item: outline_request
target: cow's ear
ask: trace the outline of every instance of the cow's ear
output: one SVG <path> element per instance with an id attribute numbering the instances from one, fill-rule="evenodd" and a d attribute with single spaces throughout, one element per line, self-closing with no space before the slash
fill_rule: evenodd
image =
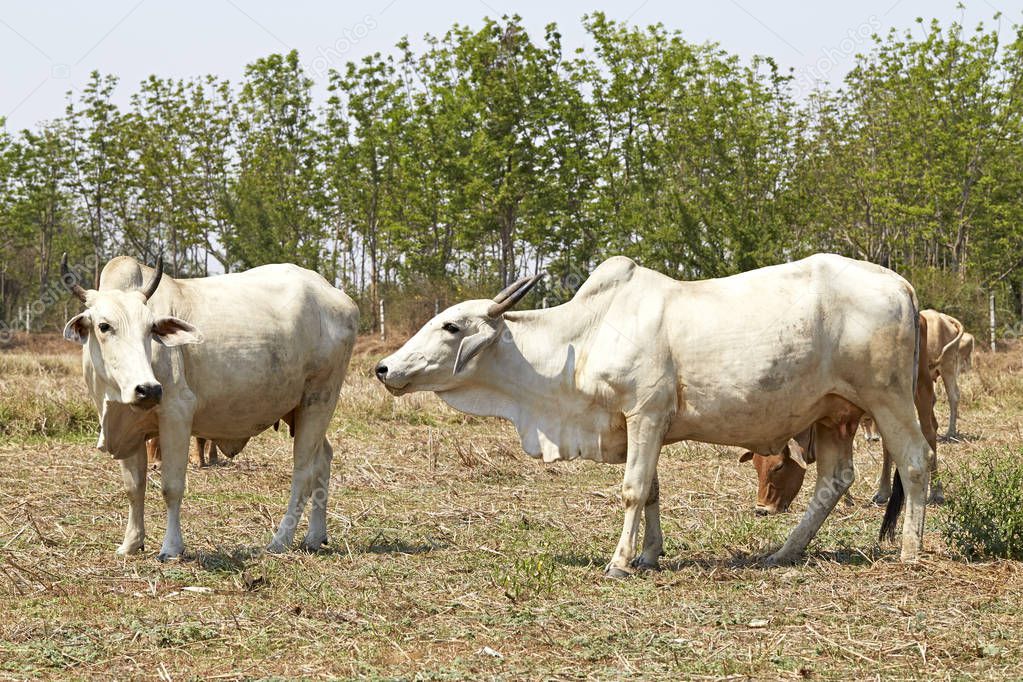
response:
<path id="1" fill-rule="evenodd" d="M 187 344 L 195 344 L 202 343 L 203 337 L 197 328 L 186 322 L 174 317 L 163 317 L 158 319 L 153 323 L 152 331 L 154 339 L 166 347 L 174 347 Z"/>
<path id="2" fill-rule="evenodd" d="M 92 324 L 92 319 L 87 311 L 77 315 L 67 322 L 63 332 L 64 339 L 83 345 L 85 344 Z"/>
<path id="3" fill-rule="evenodd" d="M 743 463 L 753 460 L 754 453 L 750 451 L 746 451 L 740 456 L 738 462 Z"/>
<path id="4" fill-rule="evenodd" d="M 804 470 L 808 468 L 808 464 L 804 456 L 804 450 L 795 439 L 790 439 L 787 446 L 789 451 L 789 455 L 792 460 Z"/>
<path id="5" fill-rule="evenodd" d="M 464 369 L 468 362 L 494 341 L 498 335 L 496 330 L 489 326 L 483 325 L 480 330 L 476 333 L 463 338 L 458 350 L 455 361 L 453 370 L 453 374 L 458 374 Z"/>

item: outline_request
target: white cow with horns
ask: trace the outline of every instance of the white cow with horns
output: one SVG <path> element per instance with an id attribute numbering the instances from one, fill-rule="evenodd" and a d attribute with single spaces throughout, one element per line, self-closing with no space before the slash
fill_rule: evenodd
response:
<path id="1" fill-rule="evenodd" d="M 147 472 L 146 438 L 158 436 L 161 453 L 162 491 L 167 509 L 167 526 L 159 559 L 179 556 L 184 548 L 180 527 L 180 507 L 184 489 L 190 435 L 212 440 L 229 455 L 238 452 L 248 440 L 283 419 L 294 425 L 294 466 L 289 507 L 268 549 L 281 552 L 290 546 L 308 499 L 313 498 L 304 547 L 315 550 L 327 541 L 326 508 L 332 449 L 325 436 L 349 363 L 357 331 L 358 311 L 351 299 L 315 273 L 292 265 L 267 265 L 244 272 L 201 279 L 175 279 L 163 275 L 162 256 L 155 271 L 126 256 L 113 259 L 103 269 L 98 290 L 85 290 L 68 270 L 65 256 L 62 263 L 62 280 L 87 309 L 67 322 L 64 337 L 83 345 L 84 377 L 100 414 L 101 432 L 98 447 L 119 460 L 129 502 L 127 529 L 118 553 L 131 554 L 143 548 L 145 536 L 143 514 Z"/>
<path id="2" fill-rule="evenodd" d="M 902 560 L 914 560 L 922 548 L 929 453 L 914 406 L 918 313 L 914 290 L 904 279 L 884 267 L 825 253 L 798 261 L 719 279 L 683 283 L 617 256 L 598 266 L 570 301 L 552 309 L 508 312 L 541 277 L 520 280 L 492 300 L 469 300 L 444 310 L 376 368 L 377 376 L 394 396 L 427 389 L 458 410 L 476 415 L 502 417 L 516 424 L 525 452 L 548 461 L 578 458 L 625 464 L 622 494 L 625 510 L 624 529 L 606 573 L 619 578 L 638 568 L 655 568 L 662 550 L 656 467 L 662 445 L 687 439 L 779 454 L 793 435 L 816 423 L 818 476 L 814 502 L 770 564 L 796 560 L 853 480 L 852 430 L 843 428 L 850 404 L 874 415 L 899 470 L 907 505 L 902 541 Z M 885 517 L 886 531 L 896 522 L 903 496 L 899 490 Z M 645 510 L 646 528 L 642 552 L 636 557 L 637 534 Z"/>

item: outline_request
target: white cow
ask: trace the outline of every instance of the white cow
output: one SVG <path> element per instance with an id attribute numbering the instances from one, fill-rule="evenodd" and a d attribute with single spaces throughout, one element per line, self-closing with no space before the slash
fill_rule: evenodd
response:
<path id="1" fill-rule="evenodd" d="M 617 256 L 600 265 L 568 303 L 551 309 L 507 312 L 539 278 L 518 282 L 494 299 L 465 301 L 440 313 L 375 369 L 378 377 L 394 396 L 427 389 L 458 410 L 477 415 L 502 417 L 516 424 L 525 452 L 548 461 L 578 458 L 625 464 L 622 494 L 626 513 L 621 538 L 606 571 L 613 576 L 626 576 L 635 567 L 655 567 L 662 551 L 656 467 L 662 445 L 688 439 L 778 454 L 793 435 L 817 423 L 818 480 L 814 502 L 771 563 L 789 562 L 800 554 L 853 480 L 852 429 L 842 429 L 840 421 L 853 405 L 874 415 L 899 469 L 908 502 L 903 530 L 902 559 L 915 560 L 922 546 L 929 450 L 914 407 L 918 319 L 915 291 L 902 277 L 880 266 L 832 255 L 818 256 L 720 279 L 682 283 Z M 645 508 L 646 530 L 642 553 L 635 558 L 638 525 Z M 899 509 L 890 503 L 884 526 L 894 525 Z"/>
<path id="2" fill-rule="evenodd" d="M 102 271 L 99 290 L 84 290 L 67 269 L 65 256 L 61 277 L 87 309 L 67 322 L 64 337 L 82 344 L 85 379 L 100 414 L 101 432 L 98 447 L 119 460 L 130 506 L 126 532 L 118 553 L 131 554 L 143 548 L 145 534 L 143 517 L 147 470 L 146 439 L 158 435 L 161 453 L 162 490 L 167 509 L 167 527 L 160 555 L 161 560 L 183 553 L 179 511 L 184 490 L 190 435 L 212 440 L 225 452 L 236 453 L 247 440 L 283 419 L 294 419 L 294 466 L 289 507 L 268 549 L 281 552 L 290 546 L 308 498 L 313 499 L 304 546 L 314 550 L 327 541 L 326 507 L 332 449 L 325 436 L 348 366 L 357 330 L 358 311 L 351 299 L 315 273 L 292 265 L 268 265 L 240 273 L 202 279 L 173 279 L 162 275 L 162 257 L 155 271 L 126 256 L 111 260 Z"/>

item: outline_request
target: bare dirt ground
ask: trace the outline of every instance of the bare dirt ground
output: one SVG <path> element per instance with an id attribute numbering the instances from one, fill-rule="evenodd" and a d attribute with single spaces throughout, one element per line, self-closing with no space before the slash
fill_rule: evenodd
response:
<path id="1" fill-rule="evenodd" d="M 662 506 L 667 544 L 661 570 L 618 582 L 601 577 L 621 527 L 620 468 L 581 462 L 546 466 L 524 456 L 510 424 L 458 416 L 430 396 L 393 400 L 369 376 L 381 343 L 362 342 L 330 434 L 335 450 L 329 518 L 332 549 L 321 553 L 261 554 L 286 505 L 291 471 L 290 441 L 282 434 L 267 432 L 227 465 L 190 471 L 182 521 L 189 553 L 181 562 L 156 562 L 165 520 L 157 472 L 151 472 L 145 553 L 126 559 L 115 556 L 127 514 L 117 464 L 94 450 L 95 414 L 86 397 L 77 356 L 20 346 L 0 358 L 0 679 L 94 677 L 182 679 L 291 678 L 718 679 L 958 679 L 1023 677 L 1023 566 L 1013 561 L 967 564 L 949 555 L 938 532 L 941 509 L 928 512 L 927 559 L 916 565 L 900 565 L 895 546 L 876 542 L 882 510 L 868 505 L 879 463 L 879 446 L 857 442 L 856 506 L 836 508 L 800 566 L 762 569 L 755 560 L 780 543 L 798 516 L 754 517 L 754 470 L 737 462 L 738 450 L 699 445 L 671 446 L 661 457 Z M 995 355 L 980 353 L 963 381 L 962 442 L 940 444 L 941 467 L 955 468 L 998 451 L 1018 453 L 1023 442 L 1023 374 L 1019 349 Z M 948 410 L 941 399 L 937 411 L 943 427 Z M 805 489 L 795 512 L 806 509 Z"/>

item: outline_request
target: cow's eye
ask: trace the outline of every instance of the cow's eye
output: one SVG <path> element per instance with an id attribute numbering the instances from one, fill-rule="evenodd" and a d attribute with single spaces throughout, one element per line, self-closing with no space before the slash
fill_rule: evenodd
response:
<path id="1" fill-rule="evenodd" d="M 112 329 L 111 325 L 106 322 L 99 322 L 98 327 L 99 331 L 103 333 L 109 333 Z"/>
<path id="2" fill-rule="evenodd" d="M 453 323 L 449 322 L 442 325 L 442 329 L 452 334 L 456 334 L 461 331 L 459 327 Z"/>

